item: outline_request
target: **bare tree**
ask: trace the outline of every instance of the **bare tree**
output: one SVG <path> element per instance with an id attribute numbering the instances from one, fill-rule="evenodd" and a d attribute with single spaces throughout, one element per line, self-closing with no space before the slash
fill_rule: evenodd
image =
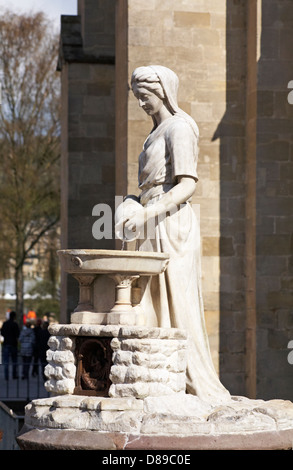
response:
<path id="1" fill-rule="evenodd" d="M 30 15 L 19 15 L 6 11 L 0 18 L 0 72 L 2 76 L 2 103 L 0 107 L 0 202 L 1 230 L 0 241 L 6 252 L 6 256 L 12 264 L 16 285 L 16 309 L 19 316 L 23 310 L 23 266 L 34 247 L 45 234 L 59 222 L 59 195 L 60 123 L 59 114 L 60 79 L 56 69 L 58 50 L 58 38 L 48 21 L 42 13 Z"/>

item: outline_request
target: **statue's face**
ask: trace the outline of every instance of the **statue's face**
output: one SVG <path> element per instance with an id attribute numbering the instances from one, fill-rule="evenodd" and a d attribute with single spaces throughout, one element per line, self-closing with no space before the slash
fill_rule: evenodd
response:
<path id="1" fill-rule="evenodd" d="M 163 105 L 164 107 L 163 101 L 155 94 L 151 92 L 151 91 L 136 84 L 134 84 L 133 87 L 133 92 L 139 103 L 139 105 L 148 115 L 152 116 L 158 113 L 162 107 Z"/>

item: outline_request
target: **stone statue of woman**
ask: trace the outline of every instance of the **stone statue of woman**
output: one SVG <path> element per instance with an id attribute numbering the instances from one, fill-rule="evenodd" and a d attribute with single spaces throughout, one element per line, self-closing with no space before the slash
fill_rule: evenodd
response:
<path id="1" fill-rule="evenodd" d="M 221 383 L 212 363 L 205 324 L 201 285 L 200 250 L 200 234 L 198 221 L 190 204 L 198 180 L 197 167 L 199 130 L 193 119 L 179 108 L 177 103 L 178 77 L 171 69 L 161 66 L 138 67 L 132 74 L 131 83 L 132 90 L 140 106 L 153 119 L 153 128 L 145 141 L 139 159 L 139 187 L 140 191 L 139 202 L 142 209 L 130 212 L 124 220 L 126 230 L 145 234 L 137 240 L 139 250 L 162 252 L 170 254 L 169 264 L 165 272 L 149 279 L 143 287 L 142 307 L 146 313 L 146 326 L 171 327 L 185 329 L 188 333 L 187 392 L 196 395 L 203 400 L 227 399 L 230 395 Z"/>

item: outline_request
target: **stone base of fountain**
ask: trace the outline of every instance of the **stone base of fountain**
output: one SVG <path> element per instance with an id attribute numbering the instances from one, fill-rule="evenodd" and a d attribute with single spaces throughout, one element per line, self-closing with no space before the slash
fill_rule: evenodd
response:
<path id="1" fill-rule="evenodd" d="M 50 336 L 45 373 L 49 379 L 44 385 L 52 395 L 48 398 L 34 400 L 26 407 L 24 427 L 17 439 L 20 449 L 63 449 L 116 450 L 123 449 L 136 450 L 256 449 L 292 449 L 293 439 L 293 405 L 290 401 L 276 400 L 252 400 L 242 397 L 233 397 L 225 402 L 206 402 L 195 396 L 186 394 L 186 369 L 187 339 L 186 332 L 178 329 L 150 328 L 140 325 L 139 295 L 133 302 L 133 281 L 142 275 L 149 276 L 163 272 L 168 262 L 168 255 L 136 252 L 122 252 L 102 250 L 66 250 L 59 253 L 63 269 L 74 276 L 79 282 L 79 303 L 72 315 L 70 324 L 62 325 L 54 324 L 49 327 Z M 103 312 L 95 311 L 93 304 L 93 280 L 100 275 L 110 276 L 115 283 L 115 302 L 110 310 Z"/>
<path id="2" fill-rule="evenodd" d="M 185 392 L 186 336 L 183 330 L 112 325 L 54 325 L 50 326 L 51 337 L 49 341 L 50 349 L 48 355 L 49 363 L 45 371 L 49 378 L 46 386 L 52 397 L 34 400 L 26 407 L 25 424 L 17 440 L 21 449 L 104 450 L 157 450 L 236 449 L 247 450 L 292 449 L 293 437 L 293 405 L 290 401 L 276 400 L 251 400 L 244 397 L 232 397 L 227 402 L 209 403 Z M 89 363 L 96 367 L 88 368 L 81 357 L 85 353 Z M 84 372 L 86 379 L 81 380 Z"/>
<path id="3" fill-rule="evenodd" d="M 293 430 L 292 423 L 293 407 L 291 402 L 276 400 L 265 401 L 259 400 L 251 400 L 241 397 L 235 397 L 227 404 L 208 404 L 193 396 L 182 393 L 165 396 L 140 399 L 130 398 L 108 398 L 68 395 L 52 397 L 47 399 L 34 400 L 26 409 L 26 423 L 17 439 L 21 448 L 27 450 L 102 450 L 254 450 L 292 450 Z"/>
<path id="4" fill-rule="evenodd" d="M 49 327 L 51 335 L 48 343 L 50 348 L 47 354 L 48 364 L 44 370 L 48 380 L 45 384 L 46 389 L 55 395 L 60 394 L 75 394 L 78 386 L 78 394 L 97 396 L 108 396 L 112 398 L 144 398 L 150 395 L 155 396 L 167 395 L 185 391 L 186 357 L 186 335 L 184 331 L 176 329 L 150 328 L 133 326 L 111 325 L 62 325 L 54 324 Z"/>
<path id="5" fill-rule="evenodd" d="M 195 433 L 191 434 L 183 435 L 178 431 L 178 434 L 139 434 L 123 432 L 106 432 L 91 430 L 84 431 L 74 430 L 49 430 L 51 429 L 42 430 L 31 428 L 28 426 L 23 429 L 24 434 L 19 437 L 18 441 L 22 449 L 27 450 L 106 450 L 115 451 L 122 450 L 126 451 L 145 450 L 151 451 L 162 450 L 180 451 L 183 450 L 191 451 L 198 450 L 292 450 L 292 430 L 272 431 L 254 433 L 254 432 L 241 433 L 199 434 Z"/>

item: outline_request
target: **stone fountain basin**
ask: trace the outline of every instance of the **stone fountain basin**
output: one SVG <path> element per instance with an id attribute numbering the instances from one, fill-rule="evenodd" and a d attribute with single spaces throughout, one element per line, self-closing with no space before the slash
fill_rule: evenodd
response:
<path id="1" fill-rule="evenodd" d="M 164 272 L 167 266 L 169 259 L 169 255 L 165 253 L 148 252 L 138 251 L 108 250 L 98 249 L 69 249 L 58 251 L 58 256 L 60 261 L 61 267 L 65 272 L 73 274 L 106 274 L 113 273 L 152 276 Z"/>

